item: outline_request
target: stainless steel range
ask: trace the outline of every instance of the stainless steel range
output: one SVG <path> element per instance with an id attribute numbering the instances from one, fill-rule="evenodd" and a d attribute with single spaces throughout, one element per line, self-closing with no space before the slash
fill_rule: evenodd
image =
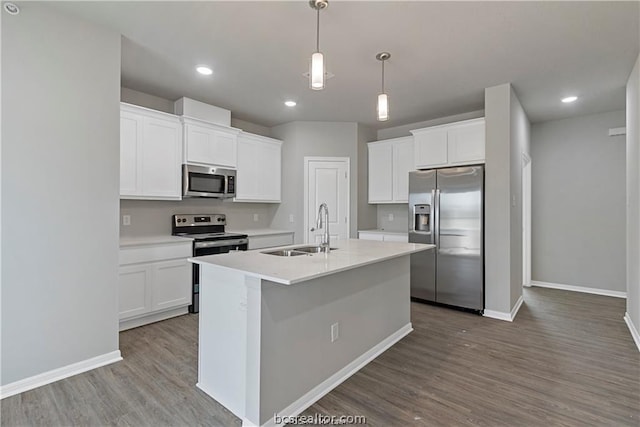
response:
<path id="1" fill-rule="evenodd" d="M 197 215 L 172 215 L 172 235 L 186 237 L 194 239 L 193 244 L 193 256 L 200 256 L 222 254 L 232 251 L 244 251 L 248 249 L 248 236 L 243 234 L 229 233 L 225 233 L 226 217 L 224 214 L 201 214 Z M 192 304 L 189 308 L 189 312 L 194 313 L 199 312 L 199 265 L 194 264 L 192 268 Z"/>

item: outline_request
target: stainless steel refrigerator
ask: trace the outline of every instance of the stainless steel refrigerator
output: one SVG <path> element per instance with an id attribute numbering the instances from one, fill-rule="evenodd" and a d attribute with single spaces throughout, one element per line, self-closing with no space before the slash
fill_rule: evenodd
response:
<path id="1" fill-rule="evenodd" d="M 484 238 L 483 228 L 484 204 L 484 166 L 466 166 L 460 167 L 417 171 L 409 173 L 409 242 L 436 244 L 435 250 L 425 251 L 411 255 L 411 297 L 427 301 L 435 302 L 482 312 L 484 308 L 484 258 L 483 254 Z"/>

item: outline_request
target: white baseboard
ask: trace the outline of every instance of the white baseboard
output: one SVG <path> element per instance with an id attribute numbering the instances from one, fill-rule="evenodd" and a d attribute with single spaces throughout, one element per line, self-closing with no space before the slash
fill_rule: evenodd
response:
<path id="1" fill-rule="evenodd" d="M 626 323 L 633 339 L 639 351 L 640 351 L 640 334 L 631 320 L 629 315 L 627 311 L 624 316 L 625 323 Z"/>
<path id="2" fill-rule="evenodd" d="M 547 282 L 535 281 L 531 281 L 532 286 L 540 287 L 563 290 L 586 293 L 607 296 L 621 298 L 626 298 L 627 296 L 626 292 L 586 287 L 570 285 Z"/>
<path id="3" fill-rule="evenodd" d="M 98 356 L 62 367 L 27 378 L 5 385 L 0 387 L 0 399 L 15 395 L 66 378 L 103 366 L 122 360 L 121 354 L 119 350 Z"/>
<path id="4" fill-rule="evenodd" d="M 121 320 L 119 323 L 119 332 L 156 322 L 183 315 L 188 313 L 188 306 L 185 306 L 177 308 L 168 310 L 157 313 L 144 315 L 139 317 L 134 318 L 125 320 Z"/>
<path id="5" fill-rule="evenodd" d="M 523 297 L 521 294 L 516 302 L 510 313 L 491 310 L 484 309 L 483 316 L 500 320 L 512 322 L 515 318 L 518 312 L 524 301 Z"/>
<path id="6" fill-rule="evenodd" d="M 278 415 L 284 418 L 297 416 L 347 379 L 386 350 L 413 331 L 412 324 L 408 323 L 397 331 L 372 348 L 327 379 L 315 387 L 290 405 L 278 412 Z M 284 424 L 275 424 L 275 417 L 273 417 L 266 422 L 261 426 L 279 426 Z M 243 418 L 243 427 L 251 426 L 255 426 L 254 422 Z"/>

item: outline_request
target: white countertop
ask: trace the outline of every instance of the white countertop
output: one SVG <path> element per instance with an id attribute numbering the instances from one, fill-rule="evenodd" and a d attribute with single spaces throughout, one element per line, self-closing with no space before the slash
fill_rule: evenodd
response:
<path id="1" fill-rule="evenodd" d="M 291 230 L 286 230 L 266 228 L 261 228 L 257 229 L 231 229 L 226 231 L 232 233 L 245 234 L 249 236 L 249 237 L 254 236 L 279 235 L 277 234 L 292 234 L 295 232 Z"/>
<path id="2" fill-rule="evenodd" d="M 121 237 L 119 243 L 120 247 L 137 246 L 149 245 L 183 243 L 190 242 L 194 239 L 186 237 L 181 237 L 169 235 L 160 235 L 158 236 L 152 236 L 130 237 Z"/>
<path id="3" fill-rule="evenodd" d="M 383 234 L 402 235 L 408 235 L 408 231 L 403 232 L 399 231 L 391 231 L 380 229 L 370 229 L 368 230 L 358 230 L 358 232 L 362 232 L 374 234 Z"/>
<path id="4" fill-rule="evenodd" d="M 188 259 L 193 263 L 215 265 L 246 273 L 248 275 L 286 285 L 290 285 L 347 270 L 433 248 L 434 245 L 407 243 L 383 242 L 353 239 L 334 242 L 331 246 L 339 248 L 327 254 L 322 253 L 290 257 L 284 257 L 266 254 L 261 252 L 278 250 L 274 248 L 192 258 Z M 284 248 L 294 248 L 308 245 L 291 245 Z"/>

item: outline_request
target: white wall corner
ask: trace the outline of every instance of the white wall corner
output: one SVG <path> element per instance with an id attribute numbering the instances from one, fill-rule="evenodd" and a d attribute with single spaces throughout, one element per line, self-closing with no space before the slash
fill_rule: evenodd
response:
<path id="1" fill-rule="evenodd" d="M 524 301 L 523 295 L 520 295 L 510 313 L 484 309 L 483 316 L 486 317 L 511 322 L 514 320 L 518 312 Z"/>
<path id="2" fill-rule="evenodd" d="M 45 385 L 109 364 L 117 362 L 122 360 L 120 349 L 112 352 L 101 355 L 46 372 L 5 385 L 0 387 L 0 399 L 2 399 Z"/>
<path id="3" fill-rule="evenodd" d="M 628 312 L 625 312 L 624 318 L 625 322 L 627 325 L 629 330 L 638 350 L 639 352 L 640 350 L 640 334 L 637 329 L 636 327 L 631 320 L 631 319 Z"/>

